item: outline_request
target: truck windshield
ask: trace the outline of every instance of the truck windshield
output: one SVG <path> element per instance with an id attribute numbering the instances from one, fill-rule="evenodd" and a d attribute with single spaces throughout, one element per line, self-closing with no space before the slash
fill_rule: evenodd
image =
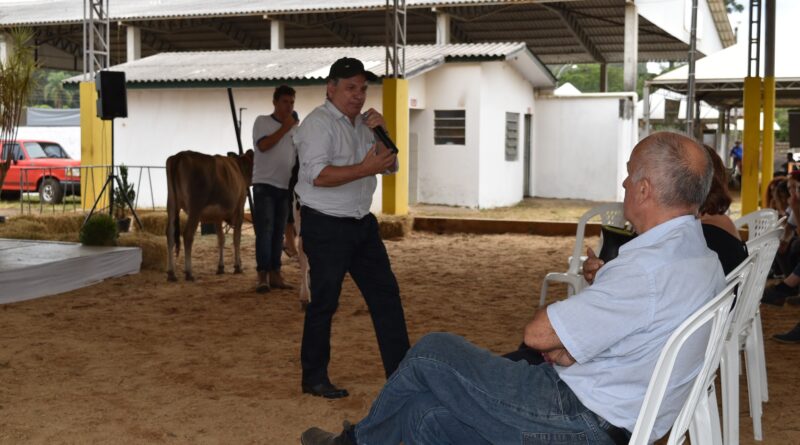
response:
<path id="1" fill-rule="evenodd" d="M 59 144 L 53 143 L 40 142 L 40 144 L 47 155 L 47 156 L 51 158 L 55 158 L 70 159 L 70 156 L 66 152 Z"/>
<path id="2" fill-rule="evenodd" d="M 30 159 L 34 159 L 47 158 L 48 156 L 40 144 L 36 142 L 25 142 L 24 145 Z"/>

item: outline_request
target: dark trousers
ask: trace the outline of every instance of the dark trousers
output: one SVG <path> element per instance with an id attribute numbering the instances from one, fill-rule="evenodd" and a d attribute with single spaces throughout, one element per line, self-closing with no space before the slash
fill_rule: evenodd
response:
<path id="1" fill-rule="evenodd" d="M 330 338 L 332 317 L 336 311 L 344 277 L 348 271 L 361 292 L 370 311 L 386 376 L 390 376 L 396 369 L 410 347 L 398 285 L 392 270 L 385 247 L 380 237 L 377 220 L 371 213 L 360 219 L 327 216 L 307 207 L 301 207 L 301 233 L 304 249 L 310 265 L 310 279 L 311 301 L 307 307 L 301 348 L 302 380 L 304 384 L 311 385 L 329 382 L 327 368 L 330 358 Z"/>
<path id="2" fill-rule="evenodd" d="M 283 247 L 284 232 L 287 220 L 289 192 L 285 189 L 278 188 L 268 184 L 253 184 L 253 209 L 252 213 L 255 238 L 255 244 L 257 271 L 276 271 L 281 269 L 281 255 Z"/>

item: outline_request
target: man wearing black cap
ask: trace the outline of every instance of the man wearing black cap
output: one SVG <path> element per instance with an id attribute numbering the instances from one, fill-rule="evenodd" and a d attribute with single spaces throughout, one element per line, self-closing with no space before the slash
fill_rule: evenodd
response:
<path id="1" fill-rule="evenodd" d="M 362 115 L 369 81 L 378 79 L 358 59 L 344 57 L 338 60 L 331 66 L 327 82 L 327 100 L 310 113 L 298 130 L 294 138 L 300 161 L 299 179 L 295 189 L 301 204 L 301 233 L 304 249 L 309 261 L 311 300 L 306 310 L 301 355 L 303 392 L 328 398 L 347 397 L 348 391 L 333 385 L 329 380 L 327 368 L 330 357 L 330 335 L 332 318 L 336 310 L 344 276 L 348 271 L 362 293 L 370 312 L 387 378 L 393 373 L 409 348 L 409 342 L 398 285 L 380 236 L 377 220 L 370 212 L 372 197 L 377 185 L 376 174 L 396 172 L 398 167 L 396 155 L 375 138 L 372 129 L 378 126 L 386 127 L 382 115 L 372 108 Z"/>

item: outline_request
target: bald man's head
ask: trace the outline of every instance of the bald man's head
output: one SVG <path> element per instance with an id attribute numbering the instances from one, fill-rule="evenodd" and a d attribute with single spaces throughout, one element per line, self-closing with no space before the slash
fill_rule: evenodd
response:
<path id="1" fill-rule="evenodd" d="M 644 139 L 635 147 L 631 157 L 637 156 L 637 172 L 632 172 L 635 182 L 646 177 L 654 187 L 658 203 L 666 207 L 675 208 L 688 208 L 694 213 L 705 200 L 710 188 L 713 175 L 713 165 L 704 148 L 692 139 L 676 133 L 666 132 L 657 132 Z"/>

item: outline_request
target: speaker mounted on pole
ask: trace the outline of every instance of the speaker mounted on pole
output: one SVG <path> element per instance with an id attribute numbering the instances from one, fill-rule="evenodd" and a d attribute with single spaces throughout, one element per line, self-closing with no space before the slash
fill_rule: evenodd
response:
<path id="1" fill-rule="evenodd" d="M 98 93 L 97 106 L 97 117 L 103 120 L 112 120 L 116 118 L 127 118 L 127 103 L 125 73 L 118 71 L 100 71 L 96 73 L 95 82 L 96 89 Z"/>

